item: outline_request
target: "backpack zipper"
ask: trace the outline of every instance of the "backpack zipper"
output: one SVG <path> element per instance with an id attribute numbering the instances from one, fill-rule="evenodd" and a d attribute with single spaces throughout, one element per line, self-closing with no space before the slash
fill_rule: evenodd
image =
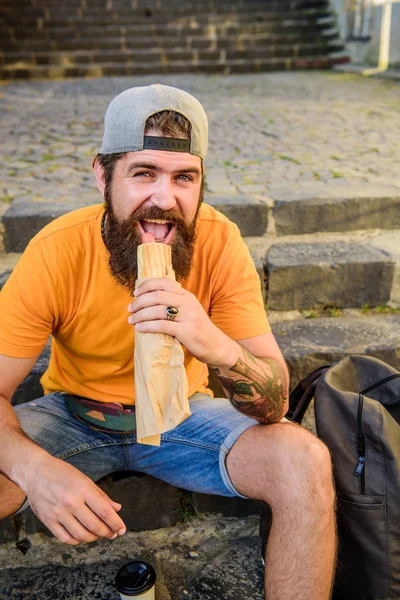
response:
<path id="1" fill-rule="evenodd" d="M 399 373 L 395 374 L 393 374 L 371 385 L 360 392 L 360 394 L 365 394 L 379 386 L 392 380 L 400 377 Z"/>
<path id="2" fill-rule="evenodd" d="M 357 421 L 357 439 L 358 461 L 354 474 L 356 477 L 360 478 L 360 493 L 365 496 L 365 439 L 363 431 L 362 422 L 363 410 L 364 398 L 362 394 L 359 394 L 359 399 Z"/>

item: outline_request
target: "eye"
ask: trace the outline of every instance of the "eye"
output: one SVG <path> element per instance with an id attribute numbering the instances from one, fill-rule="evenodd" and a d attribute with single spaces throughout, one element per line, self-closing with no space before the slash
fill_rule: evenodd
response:
<path id="1" fill-rule="evenodd" d="M 192 181 L 192 178 L 189 176 L 185 174 L 181 174 L 177 176 L 177 179 L 179 179 L 183 181 Z"/>
<path id="2" fill-rule="evenodd" d="M 139 177 L 143 176 L 144 177 L 151 176 L 151 173 L 148 171 L 140 171 L 138 172 L 133 174 L 133 177 Z"/>

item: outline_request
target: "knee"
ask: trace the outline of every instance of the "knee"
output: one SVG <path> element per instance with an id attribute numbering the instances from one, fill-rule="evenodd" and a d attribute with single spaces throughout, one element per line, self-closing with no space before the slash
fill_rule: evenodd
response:
<path id="1" fill-rule="evenodd" d="M 294 503 L 304 506 L 312 506 L 314 511 L 318 506 L 322 512 L 329 510 L 334 507 L 335 497 L 333 481 L 332 464 L 329 450 L 323 442 L 304 428 L 294 424 L 276 424 L 281 429 L 275 433 L 280 437 L 279 449 L 281 465 L 280 471 L 282 476 L 279 480 L 278 487 L 280 487 L 279 499 L 285 498 L 286 503 L 289 499 Z"/>
<path id="2" fill-rule="evenodd" d="M 314 511 L 316 506 L 320 507 L 321 511 L 325 511 L 333 507 L 335 499 L 331 458 L 329 450 L 325 444 L 315 436 L 303 428 L 294 426 L 291 443 L 293 444 L 291 456 L 287 462 L 286 467 L 290 472 L 297 489 L 294 494 L 298 500 L 305 499 L 313 505 Z"/>

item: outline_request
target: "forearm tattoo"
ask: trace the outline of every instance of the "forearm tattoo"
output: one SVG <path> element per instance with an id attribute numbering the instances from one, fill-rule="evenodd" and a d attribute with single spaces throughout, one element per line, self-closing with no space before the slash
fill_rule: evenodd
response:
<path id="1" fill-rule="evenodd" d="M 282 365 L 272 358 L 256 358 L 243 347 L 243 358 L 239 358 L 236 364 L 229 369 L 213 368 L 227 393 L 229 399 L 235 408 L 242 413 L 254 418 L 265 424 L 279 421 L 283 412 L 283 404 L 288 396 L 288 385 L 286 372 Z"/>

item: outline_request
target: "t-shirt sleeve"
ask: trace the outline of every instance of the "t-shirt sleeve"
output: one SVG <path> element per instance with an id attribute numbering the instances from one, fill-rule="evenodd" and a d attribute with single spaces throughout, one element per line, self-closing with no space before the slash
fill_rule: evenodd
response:
<path id="1" fill-rule="evenodd" d="M 232 234 L 225 245 L 217 268 L 213 277 L 212 294 L 210 312 L 210 317 L 214 324 L 230 337 L 235 340 L 258 336 L 271 331 L 266 314 L 261 289 L 261 283 L 254 262 L 246 245 L 241 236 L 237 226 L 233 226 Z"/>
<path id="2" fill-rule="evenodd" d="M 57 292 L 45 248 L 41 241 L 28 246 L 0 293 L 0 353 L 9 356 L 19 358 L 29 358 L 40 354 L 55 326 L 57 316 L 54 309 Z M 51 249 L 47 249 L 47 254 L 51 253 Z"/>

